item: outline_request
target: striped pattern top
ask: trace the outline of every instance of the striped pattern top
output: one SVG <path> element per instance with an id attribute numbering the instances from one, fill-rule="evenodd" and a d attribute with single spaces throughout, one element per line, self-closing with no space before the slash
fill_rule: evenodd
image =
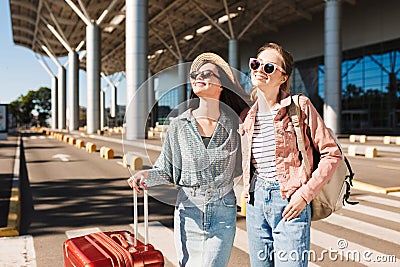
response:
<path id="1" fill-rule="evenodd" d="M 257 112 L 254 126 L 254 130 L 252 142 L 252 154 L 251 161 L 255 169 L 255 177 L 263 179 L 269 181 L 277 181 L 277 176 L 275 160 L 275 146 L 276 148 L 273 120 L 278 110 L 276 108 L 270 112 Z"/>

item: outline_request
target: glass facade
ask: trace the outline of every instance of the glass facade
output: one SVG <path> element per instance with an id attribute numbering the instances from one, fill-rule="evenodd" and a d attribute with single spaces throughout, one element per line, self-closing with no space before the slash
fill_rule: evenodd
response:
<path id="1" fill-rule="evenodd" d="M 343 53 L 342 67 L 342 102 L 341 133 L 354 133 L 392 135 L 400 133 L 400 46 L 397 48 L 385 49 L 385 44 L 379 44 L 378 46 L 349 51 Z M 317 109 L 322 115 L 324 95 L 324 70 L 323 59 L 317 59 L 304 62 L 296 62 L 296 68 L 292 80 L 293 93 L 302 93 L 310 97 Z"/>

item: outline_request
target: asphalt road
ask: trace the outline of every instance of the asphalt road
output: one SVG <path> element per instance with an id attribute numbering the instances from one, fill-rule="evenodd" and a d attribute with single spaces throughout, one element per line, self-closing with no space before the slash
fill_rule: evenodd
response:
<path id="1" fill-rule="evenodd" d="M 24 138 L 25 151 L 31 190 L 33 198 L 34 211 L 30 228 L 27 234 L 32 235 L 37 266 L 63 266 L 62 243 L 66 240 L 71 232 L 95 228 L 103 231 L 116 230 L 132 230 L 132 193 L 125 180 L 130 176 L 129 171 L 120 164 L 123 150 L 121 144 L 104 141 L 97 141 L 98 147 L 105 145 L 114 148 L 117 158 L 110 160 L 101 159 L 98 153 L 89 153 L 63 142 L 52 139 L 47 136 L 32 135 Z M 395 257 L 400 263 L 400 197 L 353 190 L 353 199 L 361 202 L 355 207 L 347 206 L 342 210 L 323 221 L 312 223 L 311 249 L 317 256 L 309 266 L 399 266 L 392 262 Z M 150 241 L 164 252 L 167 262 L 166 266 L 174 266 L 174 249 L 172 235 L 173 206 L 162 203 L 166 198 L 162 196 L 164 191 L 152 192 L 156 199 L 150 197 L 150 221 L 159 223 L 158 227 L 150 228 Z M 397 154 L 385 153 L 377 159 L 349 158 L 358 178 L 385 186 L 400 186 L 399 171 L 395 168 L 385 168 L 381 166 L 399 167 Z M 238 213 L 236 238 L 229 266 L 249 266 L 248 251 L 245 228 L 245 218 Z M 155 151 L 146 151 L 142 148 L 130 147 L 139 154 L 147 153 L 152 160 L 145 160 L 145 165 L 150 166 L 152 161 L 156 158 L 159 152 Z M 341 259 L 328 258 L 328 249 L 336 249 L 338 256 L 345 254 Z M 361 254 L 367 251 L 372 253 L 371 259 L 365 259 Z M 359 259 L 349 254 L 348 250 L 360 255 Z M 344 243 L 346 247 L 338 247 Z M 153 238 L 151 233 L 153 228 Z"/>

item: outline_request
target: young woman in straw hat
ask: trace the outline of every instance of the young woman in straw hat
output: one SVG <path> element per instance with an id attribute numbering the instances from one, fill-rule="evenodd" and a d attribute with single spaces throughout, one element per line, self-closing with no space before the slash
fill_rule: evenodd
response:
<path id="1" fill-rule="evenodd" d="M 307 262 L 310 245 L 311 201 L 319 192 L 335 171 L 341 159 L 341 153 L 323 121 L 308 98 L 304 96 L 300 96 L 299 103 L 301 110 L 300 123 L 302 129 L 306 129 L 303 134 L 307 155 L 312 166 L 313 161 L 312 152 L 314 147 L 321 155 L 319 164 L 310 177 L 308 177 L 298 149 L 293 125 L 287 111 L 291 101 L 289 81 L 293 66 L 293 56 L 276 43 L 269 43 L 260 48 L 257 57 L 250 59 L 251 78 L 257 98 L 256 102 L 247 112 L 243 112 L 244 121 L 239 132 L 243 135 L 242 141 L 243 157 L 243 174 L 244 188 L 243 197 L 247 199 L 246 212 L 246 223 L 249 243 L 250 261 L 252 267 L 261 266 L 307 266 Z"/>
<path id="2" fill-rule="evenodd" d="M 180 266 L 227 266 L 233 244 L 236 227 L 236 199 L 233 189 L 235 177 L 241 175 L 241 159 L 240 138 L 237 132 L 239 123 L 239 115 L 247 105 L 243 91 L 237 82 L 230 66 L 218 55 L 211 53 L 203 53 L 197 57 L 191 65 L 190 78 L 192 87 L 190 108 L 172 121 L 167 132 L 161 153 L 153 169 L 140 171 L 128 180 L 129 185 L 137 190 L 141 187 L 152 186 L 160 184 L 174 183 L 179 189 L 175 208 L 174 221 L 174 231 L 175 245 Z"/>

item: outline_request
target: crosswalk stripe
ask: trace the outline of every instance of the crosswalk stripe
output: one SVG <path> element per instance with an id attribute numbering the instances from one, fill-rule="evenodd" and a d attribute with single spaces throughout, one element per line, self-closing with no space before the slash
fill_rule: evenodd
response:
<path id="1" fill-rule="evenodd" d="M 357 232 L 361 233 L 394 243 L 400 245 L 400 232 L 396 231 L 386 228 L 374 225 L 366 222 L 335 214 L 333 214 L 322 221 L 336 225 Z"/>
<path id="2" fill-rule="evenodd" d="M 347 241 L 347 240 L 319 231 L 315 229 L 311 228 L 311 243 L 323 248 L 328 251 L 334 251 L 334 253 L 326 253 L 317 255 L 317 260 L 319 256 L 320 257 L 325 256 L 325 260 L 333 260 L 335 259 L 330 257 L 337 257 L 336 261 L 340 261 L 343 257 L 343 261 L 348 262 L 359 262 L 367 266 L 376 266 L 378 257 L 387 256 L 382 253 L 360 245 L 356 243 Z M 384 266 L 397 266 L 396 263 L 392 263 L 386 262 Z M 344 249 L 340 249 L 341 246 Z"/>
<path id="3" fill-rule="evenodd" d="M 374 203 L 381 204 L 398 208 L 400 208 L 400 201 L 374 196 L 368 195 L 364 195 L 366 196 L 360 196 L 356 198 L 359 200 L 363 200 Z"/>
<path id="4" fill-rule="evenodd" d="M 240 228 L 236 227 L 236 232 L 234 242 L 234 246 L 247 253 L 249 253 L 249 248 L 248 243 L 247 232 L 243 230 Z"/>
<path id="5" fill-rule="evenodd" d="M 30 235 L 23 235 L 25 236 L 7 237 L 0 237 L 0 266 L 25 266 L 36 267 L 36 256 L 34 246 L 33 237 Z"/>
<path id="6" fill-rule="evenodd" d="M 73 230 L 66 231 L 65 234 L 67 235 L 68 239 L 81 236 L 88 235 L 88 234 L 93 233 L 99 232 L 101 231 L 100 229 L 96 227 L 97 228 L 88 228 Z"/>
<path id="7" fill-rule="evenodd" d="M 167 227 L 166 227 L 157 221 L 149 222 L 149 241 L 156 249 L 161 251 L 166 259 L 170 262 L 176 266 L 178 266 L 178 261 L 175 250 L 174 242 L 174 238 L 173 231 Z M 143 223 L 138 223 L 138 230 L 139 234 L 143 237 L 145 236 L 145 231 Z M 129 225 L 134 229 L 134 224 Z"/>
<path id="8" fill-rule="evenodd" d="M 393 196 L 400 197 L 400 192 L 392 192 L 388 193 L 389 195 Z"/>
<path id="9" fill-rule="evenodd" d="M 380 209 L 367 206 L 366 206 L 362 204 L 351 206 L 353 205 L 347 205 L 342 208 L 350 211 L 360 213 L 371 216 L 376 217 L 377 217 L 397 223 L 400 221 L 400 214 Z"/>

